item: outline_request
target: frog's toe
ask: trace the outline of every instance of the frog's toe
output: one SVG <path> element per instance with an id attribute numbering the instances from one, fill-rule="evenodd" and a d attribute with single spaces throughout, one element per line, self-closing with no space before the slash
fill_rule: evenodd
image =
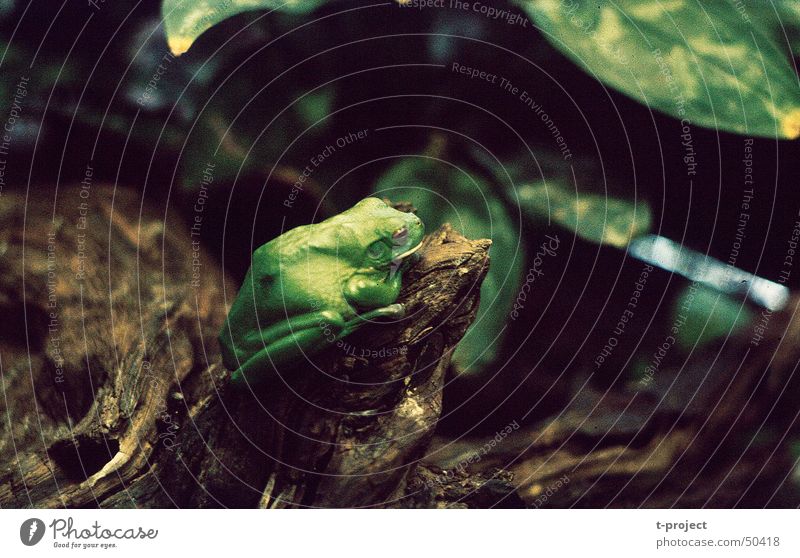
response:
<path id="1" fill-rule="evenodd" d="M 406 310 L 405 305 L 399 303 L 395 303 L 390 305 L 386 307 L 387 315 L 397 318 L 401 318 L 405 316 Z"/>

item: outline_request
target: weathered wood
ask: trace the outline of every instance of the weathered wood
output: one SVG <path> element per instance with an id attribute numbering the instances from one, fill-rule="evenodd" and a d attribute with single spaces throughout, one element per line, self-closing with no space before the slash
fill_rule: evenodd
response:
<path id="1" fill-rule="evenodd" d="M 795 395 L 800 386 L 797 370 L 800 354 L 796 341 L 800 332 L 800 319 L 796 314 L 800 297 L 794 296 L 785 310 L 773 314 L 765 338 L 754 346 L 752 328 L 698 352 L 679 367 L 662 369 L 651 383 L 616 386 L 606 394 L 585 388 L 562 413 L 536 424 L 524 425 L 497 444 L 491 451 L 463 467 L 492 437 L 470 437 L 454 441 L 441 436 L 434 441 L 425 461 L 430 467 L 476 475 L 500 469 L 513 473 L 512 486 L 529 507 L 675 507 L 794 506 L 798 495 L 794 457 L 789 452 L 786 440 L 800 436 L 800 406 Z"/>
<path id="2" fill-rule="evenodd" d="M 488 264 L 488 241 L 468 241 L 447 226 L 427 237 L 418 262 L 407 272 L 399 301 L 406 305 L 408 317 L 396 323 L 368 326 L 310 362 L 260 388 L 258 393 L 228 389 L 221 399 L 222 406 L 212 399 L 197 415 L 203 423 L 224 423 L 214 445 L 218 448 L 228 448 L 232 456 L 244 450 L 249 458 L 236 462 L 236 470 L 209 452 L 197 466 L 207 492 L 190 496 L 189 505 L 258 505 L 262 507 L 353 507 L 385 505 L 402 495 L 404 478 L 426 451 L 441 411 L 441 388 L 451 352 L 475 316 L 480 285 Z M 225 417 L 232 407 L 233 422 Z"/>
<path id="3" fill-rule="evenodd" d="M 235 289 L 175 214 L 129 191 L 96 186 L 87 194 L 79 188 L 61 189 L 56 204 L 43 195 L 26 203 L 22 196 L 3 195 L 0 210 L 5 224 L 0 241 L 5 249 L 0 276 L 0 303 L 8 319 L 2 332 L 3 416 L 13 417 L 0 440 L 0 506 L 270 506 L 379 506 L 401 495 L 406 474 L 425 453 L 441 410 L 441 387 L 451 351 L 475 316 L 480 285 L 488 265 L 488 241 L 469 241 L 446 227 L 427 237 L 418 262 L 407 273 L 400 301 L 406 303 L 410 316 L 399 323 L 370 325 L 315 359 L 319 370 L 309 363 L 252 393 L 232 388 L 219 361 L 216 335 Z"/>
<path id="4" fill-rule="evenodd" d="M 0 439 L 0 504 L 4 506 L 93 506 L 120 492 L 159 462 L 189 410 L 208 389 L 201 383 L 202 372 L 216 357 L 215 336 L 224 316 L 223 275 L 193 240 L 183 222 L 165 208 L 142 202 L 138 194 L 124 189 L 90 185 L 45 193 L 32 191 L 29 197 L 7 193 L 0 200 L 0 213 L 3 219 L 0 301 L 6 325 L 2 337 L 2 381 L 5 393 L 0 414 L 12 418 Z M 202 266 L 202 273 L 193 287 L 193 255 Z"/>
<path id="5" fill-rule="evenodd" d="M 563 412 L 537 424 L 522 424 L 483 453 L 492 438 L 434 438 L 449 354 L 474 317 L 480 283 L 486 271 L 488 241 L 468 241 L 447 227 L 428 236 L 419 262 L 407 273 L 401 298 L 410 312 L 405 321 L 372 325 L 254 392 L 233 389 L 219 361 L 216 335 L 236 288 L 171 209 L 126 190 L 95 186 L 85 199 L 80 188 L 61 189 L 55 203 L 41 192 L 28 198 L 6 192 L 0 198 L 0 306 L 4 319 L 0 321 L 0 412 L 5 420 L 0 438 L 0 506 L 207 507 L 291 507 L 314 506 L 450 507 L 687 506 L 786 505 L 773 494 L 790 480 L 794 464 L 784 441 L 798 435 L 798 299 L 794 296 L 786 310 L 770 316 L 768 331 L 757 346 L 751 344 L 752 330 L 700 351 L 678 369 L 665 368 L 647 385 L 615 386 L 605 394 L 584 388 Z M 778 435 L 759 436 L 770 429 Z"/>

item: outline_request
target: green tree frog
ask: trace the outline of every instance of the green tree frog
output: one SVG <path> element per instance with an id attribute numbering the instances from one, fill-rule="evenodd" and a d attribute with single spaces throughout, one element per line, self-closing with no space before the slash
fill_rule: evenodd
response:
<path id="1" fill-rule="evenodd" d="M 401 318 L 404 314 L 404 307 L 396 302 L 401 288 L 401 276 L 409 257 L 419 249 L 424 235 L 424 225 L 416 215 L 396 210 L 377 198 L 371 197 L 363 200 L 350 209 L 319 223 L 302 226 L 290 230 L 255 250 L 250 267 L 219 335 L 224 366 L 233 371 L 232 380 L 236 385 L 257 383 L 269 376 L 273 368 L 278 370 L 298 364 L 307 356 L 316 353 L 376 318 Z"/>

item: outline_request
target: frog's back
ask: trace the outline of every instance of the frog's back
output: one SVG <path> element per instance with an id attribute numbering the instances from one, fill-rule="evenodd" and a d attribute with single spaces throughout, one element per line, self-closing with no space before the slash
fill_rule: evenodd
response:
<path id="1" fill-rule="evenodd" d="M 283 317 L 300 313 L 322 310 L 336 310 L 346 317 L 353 312 L 342 293 L 343 278 L 352 272 L 348 263 L 317 249 L 315 242 L 319 237 L 319 225 L 308 225 L 295 228 L 258 248 L 254 254 L 252 269 L 258 269 L 257 285 L 264 295 L 266 306 L 263 310 L 266 314 L 275 313 Z"/>

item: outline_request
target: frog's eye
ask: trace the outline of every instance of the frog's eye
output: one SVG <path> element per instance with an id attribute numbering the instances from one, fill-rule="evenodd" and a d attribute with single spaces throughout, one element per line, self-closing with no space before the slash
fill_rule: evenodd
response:
<path id="1" fill-rule="evenodd" d="M 378 240 L 370 244 L 367 249 L 367 256 L 372 259 L 377 260 L 382 260 L 386 258 L 391 252 L 391 248 L 382 240 Z"/>
<path id="2" fill-rule="evenodd" d="M 404 226 L 397 230 L 392 234 L 392 244 L 396 246 L 402 246 L 406 244 L 408 237 L 408 228 Z"/>

